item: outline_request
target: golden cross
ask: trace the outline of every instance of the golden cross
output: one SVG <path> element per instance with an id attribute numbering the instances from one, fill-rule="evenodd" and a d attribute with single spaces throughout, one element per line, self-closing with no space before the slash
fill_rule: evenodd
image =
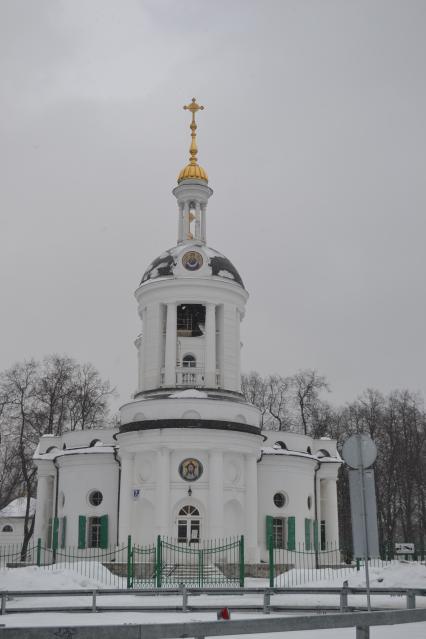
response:
<path id="1" fill-rule="evenodd" d="M 197 126 L 195 120 L 195 115 L 199 110 L 203 110 L 205 106 L 202 106 L 197 103 L 195 98 L 193 98 L 190 104 L 183 107 L 184 110 L 189 110 L 192 114 L 192 120 L 190 126 L 192 139 L 190 149 L 190 165 L 197 165 L 197 155 L 198 151 L 196 143 L 196 132 Z"/>

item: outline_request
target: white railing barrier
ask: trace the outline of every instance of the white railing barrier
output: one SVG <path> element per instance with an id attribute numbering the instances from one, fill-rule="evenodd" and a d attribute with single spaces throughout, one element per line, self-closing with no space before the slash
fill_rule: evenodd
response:
<path id="1" fill-rule="evenodd" d="M 339 604 L 340 612 L 348 612 L 350 608 L 348 602 L 348 595 L 362 595 L 366 593 L 366 589 L 349 587 L 346 580 L 341 588 L 295 588 L 291 589 L 275 588 L 243 588 L 238 590 L 226 588 L 190 588 L 183 584 L 178 588 L 156 589 L 139 589 L 119 590 L 115 589 L 46 591 L 0 591 L 1 604 L 0 609 L 0 615 L 4 615 L 8 612 L 45 612 L 50 611 L 52 607 L 42 607 L 38 601 L 36 608 L 30 607 L 17 608 L 16 600 L 20 598 L 45 597 L 91 597 L 91 606 L 79 606 L 79 610 L 88 610 L 93 612 L 108 611 L 108 605 L 102 605 L 97 603 L 98 598 L 108 595 L 121 596 L 127 597 L 136 594 L 141 597 L 182 595 L 182 612 L 187 612 L 189 608 L 188 598 L 193 595 L 233 595 L 256 594 L 263 595 L 263 603 L 253 604 L 250 609 L 262 611 L 265 615 L 270 614 L 272 609 L 276 612 L 290 609 L 290 606 L 274 605 L 270 603 L 272 595 L 284 594 L 289 595 L 306 594 L 325 595 L 334 594 L 339 597 Z M 393 588 L 376 588 L 370 591 L 372 595 L 391 595 L 406 596 L 406 609 L 411 610 L 416 609 L 416 596 L 426 597 L 426 589 L 420 588 L 415 589 Z M 69 606 L 55 606 L 54 610 L 61 611 L 73 610 L 75 605 L 70 602 Z M 171 606 L 166 605 L 160 606 L 156 604 L 155 610 L 175 610 L 175 605 Z M 191 610 L 203 610 L 204 605 L 191 605 Z M 246 609 L 246 606 L 233 605 L 233 610 Z M 13 607 L 7 610 L 7 600 L 14 601 Z M 116 604 L 112 607 L 116 610 L 120 607 Z M 130 610 L 132 607 L 126 604 L 126 609 Z M 329 604 L 323 610 L 330 610 Z M 145 611 L 149 609 L 149 605 L 144 607 Z M 312 609 L 318 609 L 316 604 Z"/>
<path id="2" fill-rule="evenodd" d="M 201 638 L 234 635 L 243 635 L 325 629 L 329 630 L 352 627 L 356 628 L 356 639 L 369 639 L 369 630 L 371 626 L 380 626 L 422 622 L 426 621 L 426 609 L 409 609 L 411 610 L 345 613 L 296 617 L 270 617 L 253 620 L 252 618 L 239 620 L 179 623 L 133 624 L 102 626 L 95 626 L 25 627 L 0 627 L 0 637 L 6 639 L 56 639 L 60 637 L 72 637 L 76 639 L 93 639 L 95 629 L 97 639 L 172 639 L 182 637 L 201 639 Z"/>

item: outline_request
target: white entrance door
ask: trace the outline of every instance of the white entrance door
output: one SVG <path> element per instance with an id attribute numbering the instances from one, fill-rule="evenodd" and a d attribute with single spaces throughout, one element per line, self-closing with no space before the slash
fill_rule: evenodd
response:
<path id="1" fill-rule="evenodd" d="M 197 508 L 193 506 L 187 505 L 180 510 L 178 516 L 178 542 L 191 544 L 194 543 L 198 543 L 200 538 L 200 528 L 201 520 L 199 512 Z"/>

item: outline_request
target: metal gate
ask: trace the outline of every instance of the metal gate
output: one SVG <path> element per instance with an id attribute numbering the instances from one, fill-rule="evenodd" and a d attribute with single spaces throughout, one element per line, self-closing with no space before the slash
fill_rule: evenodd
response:
<path id="1" fill-rule="evenodd" d="M 156 547 L 130 546 L 129 571 L 128 587 L 156 587 L 160 588 L 169 587 L 178 587 L 182 584 L 192 587 L 244 587 L 244 536 L 221 540 L 209 541 L 209 540 L 185 543 L 180 543 L 174 539 L 164 538 L 158 536 Z"/>

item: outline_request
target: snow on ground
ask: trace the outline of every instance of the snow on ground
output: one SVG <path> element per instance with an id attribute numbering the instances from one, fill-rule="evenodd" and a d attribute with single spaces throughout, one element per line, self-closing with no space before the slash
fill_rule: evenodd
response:
<path id="1" fill-rule="evenodd" d="M 370 588 L 426 588 L 426 565 L 413 562 L 398 562 L 396 561 L 380 567 L 369 567 Z M 277 576 L 275 580 L 276 587 L 286 587 L 287 584 L 296 584 L 290 587 L 340 587 L 346 579 L 350 587 L 355 587 L 366 588 L 365 570 L 363 566 L 359 571 L 354 570 L 350 571 L 346 569 L 339 570 L 337 569 L 330 572 L 330 576 L 326 578 L 319 580 L 314 577 L 315 570 L 310 571 L 292 570 L 282 575 Z M 304 580 L 306 573 L 312 572 L 313 576 L 312 580 Z"/>
<path id="2" fill-rule="evenodd" d="M 60 591 L 66 589 L 86 589 L 111 587 L 109 571 L 91 561 L 91 574 L 98 574 L 98 579 L 85 577 L 68 566 L 45 569 L 34 567 L 0 570 L 0 590 L 57 590 L 59 596 L 47 599 L 40 596 L 29 599 L 17 597 L 7 603 L 8 608 L 27 606 L 47 606 L 90 605 L 90 598 L 82 594 L 72 598 L 61 596 Z M 9 627 L 97 625 L 132 624 L 203 621 L 216 620 L 216 611 L 206 612 L 140 612 L 132 610 L 124 612 L 103 612 L 91 613 L 81 612 L 17 613 L 3 616 L 0 621 Z M 426 588 L 426 566 L 406 563 L 393 563 L 382 568 L 370 568 L 372 587 Z M 98 596 L 98 605 L 170 605 L 181 606 L 182 596 L 151 596 L 135 594 Z M 271 604 L 294 606 L 318 606 L 321 615 L 320 607 L 326 605 L 338 605 L 338 597 L 334 595 L 307 595 L 303 593 L 272 595 Z M 426 622 L 399 626 L 376 627 L 371 629 L 371 639 L 400 639 L 402 633 L 405 639 L 424 639 L 426 635 Z M 261 594 L 239 595 L 218 595 L 189 597 L 189 606 L 207 604 L 217 607 L 230 606 L 241 604 L 260 604 L 263 599 Z M 294 632 L 285 633 L 284 639 L 355 639 L 355 628 L 348 629 Z M 304 584 L 314 587 L 330 587 L 341 586 L 343 581 L 347 579 L 352 587 L 365 587 L 365 575 L 363 567 L 359 573 L 335 572 L 331 578 Z M 372 605 L 389 608 L 406 608 L 405 597 L 392 597 L 381 595 L 372 597 Z M 255 629 L 256 619 L 263 618 L 263 613 L 232 612 L 232 619 L 251 618 Z M 259 635 L 249 635 L 254 639 L 283 639 L 283 634 L 271 633 Z M 349 605 L 365 605 L 365 596 L 350 596 Z M 264 580 L 248 579 L 246 585 L 264 587 L 268 583 Z M 417 597 L 417 607 L 426 607 L 426 597 Z M 272 613 L 271 616 L 307 615 L 302 612 L 294 613 Z"/>
<path id="3" fill-rule="evenodd" d="M 53 567 L 46 568 L 34 566 L 19 568 L 5 568 L 0 570 L 0 590 L 57 590 L 117 588 L 125 586 L 126 580 L 114 576 L 101 563 L 85 561 L 76 563 L 75 569 L 57 564 Z"/>

